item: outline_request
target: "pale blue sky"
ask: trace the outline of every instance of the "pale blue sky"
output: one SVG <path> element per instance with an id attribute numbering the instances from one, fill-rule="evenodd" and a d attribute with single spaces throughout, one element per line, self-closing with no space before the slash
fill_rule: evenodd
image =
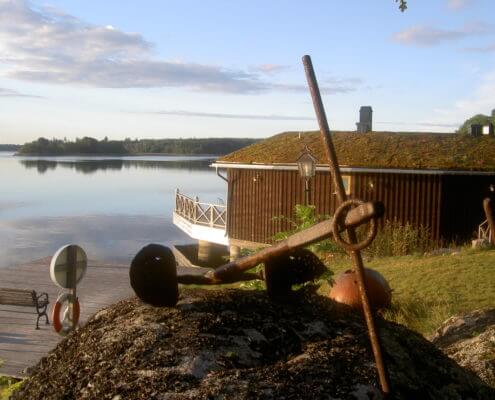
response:
<path id="1" fill-rule="evenodd" d="M 408 0 L 408 11 L 401 13 L 393 0 L 308 1 L 151 1 L 0 0 L 0 143 L 24 143 L 40 136 L 73 138 L 85 135 L 99 138 L 230 137 L 264 137 L 288 130 L 317 129 L 301 62 L 303 54 L 311 55 L 320 84 L 331 128 L 354 130 L 360 105 L 372 105 L 374 112 L 374 129 L 452 132 L 464 119 L 476 113 L 489 113 L 495 106 L 495 24 L 491 21 L 495 11 L 495 3 L 490 0 Z"/>

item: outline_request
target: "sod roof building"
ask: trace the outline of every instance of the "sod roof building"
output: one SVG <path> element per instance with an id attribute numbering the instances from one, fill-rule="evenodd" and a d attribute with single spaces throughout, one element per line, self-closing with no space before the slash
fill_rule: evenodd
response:
<path id="1" fill-rule="evenodd" d="M 495 138 L 491 136 L 474 137 L 465 135 L 376 132 L 361 134 L 354 132 L 333 132 L 332 137 L 349 197 L 365 200 L 382 200 L 386 209 L 384 219 L 392 220 L 428 228 L 432 239 L 457 240 L 466 240 L 471 238 L 485 218 L 482 205 L 483 199 L 489 195 L 495 186 Z M 227 171 L 228 190 L 225 227 L 225 244 L 236 246 L 255 246 L 261 243 L 272 243 L 275 233 L 289 229 L 286 221 L 277 217 L 292 217 L 295 205 L 305 203 L 305 183 L 299 174 L 296 162 L 306 145 L 317 160 L 316 174 L 310 185 L 310 203 L 316 207 L 317 215 L 332 215 L 336 207 L 336 197 L 319 132 L 310 132 L 301 134 L 288 132 L 277 135 L 249 146 L 218 159 L 212 166 Z"/>

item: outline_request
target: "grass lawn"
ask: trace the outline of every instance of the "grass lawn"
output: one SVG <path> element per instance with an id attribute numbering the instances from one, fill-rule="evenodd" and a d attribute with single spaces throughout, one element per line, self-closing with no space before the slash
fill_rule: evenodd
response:
<path id="1" fill-rule="evenodd" d="M 385 311 L 383 315 L 386 319 L 402 324 L 426 336 L 432 334 L 445 320 L 454 315 L 479 309 L 495 307 L 495 249 L 483 250 L 473 250 L 465 248 L 457 253 L 431 256 L 408 256 L 377 258 L 365 263 L 365 266 L 379 271 L 387 280 L 393 290 L 391 310 Z M 257 281 L 225 285 L 203 286 L 191 285 L 210 289 L 229 288 L 240 288 L 256 290 L 264 290 L 264 282 Z M 328 264 L 335 278 L 338 274 L 351 267 L 351 262 L 348 257 L 339 256 L 336 260 Z M 331 287 L 325 280 L 321 280 L 319 294 L 328 295 Z"/>
<path id="2" fill-rule="evenodd" d="M 455 314 L 471 311 L 477 309 L 495 307 L 495 250 L 479 250 L 463 249 L 457 254 L 449 254 L 433 256 L 406 256 L 375 259 L 364 264 L 378 271 L 387 279 L 393 291 L 393 302 L 392 309 L 384 313 L 385 318 L 402 324 L 426 336 L 430 335 L 445 320 Z M 335 277 L 341 272 L 351 267 L 350 261 L 341 260 L 331 265 Z M 319 292 L 325 294 L 329 292 L 329 285 L 323 285 Z"/>

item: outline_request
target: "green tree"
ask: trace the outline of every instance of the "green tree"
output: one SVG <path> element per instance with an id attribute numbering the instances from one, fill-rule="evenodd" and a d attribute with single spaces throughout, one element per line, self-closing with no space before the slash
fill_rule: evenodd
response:
<path id="1" fill-rule="evenodd" d="M 407 8 L 407 1 L 405 0 L 395 0 L 397 4 L 398 2 L 399 4 L 399 8 L 403 13 Z"/>

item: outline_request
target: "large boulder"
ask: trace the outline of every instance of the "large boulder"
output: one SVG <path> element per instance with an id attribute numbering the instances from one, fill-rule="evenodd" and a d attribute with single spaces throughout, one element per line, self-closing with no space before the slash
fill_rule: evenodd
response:
<path id="1" fill-rule="evenodd" d="M 462 366 L 474 372 L 485 382 L 495 388 L 495 309 L 489 309 L 487 310 L 478 310 L 462 315 L 451 317 L 442 324 L 431 338 L 431 341 L 446 354 L 457 362 Z"/>
<path id="2" fill-rule="evenodd" d="M 35 366 L 22 388 L 13 399 L 156 399 L 167 400 L 192 399 L 382 399 L 366 328 L 361 315 L 310 291 L 299 292 L 289 305 L 270 301 L 264 292 L 255 291 L 190 289 L 182 291 L 178 306 L 171 308 L 157 308 L 144 304 L 135 298 L 120 302 L 94 315 L 83 328 L 71 334 Z M 395 399 L 495 399 L 495 390 L 487 386 L 473 373 L 462 368 L 421 336 L 403 327 L 380 319 L 378 323 L 383 343 L 385 361 L 388 367 Z"/>

